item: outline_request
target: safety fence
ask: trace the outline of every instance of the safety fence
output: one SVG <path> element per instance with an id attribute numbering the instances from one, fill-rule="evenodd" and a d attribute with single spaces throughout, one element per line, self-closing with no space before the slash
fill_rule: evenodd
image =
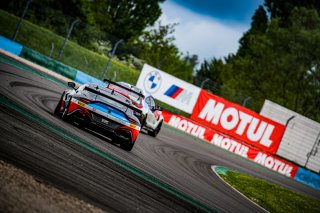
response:
<path id="1" fill-rule="evenodd" d="M 92 83 L 103 84 L 103 82 L 81 71 L 66 65 L 62 63 L 44 55 L 38 52 L 28 48 L 20 44 L 0 35 L 0 48 L 6 51 L 26 59 L 37 64 L 64 76 L 80 84 L 91 82 Z"/>

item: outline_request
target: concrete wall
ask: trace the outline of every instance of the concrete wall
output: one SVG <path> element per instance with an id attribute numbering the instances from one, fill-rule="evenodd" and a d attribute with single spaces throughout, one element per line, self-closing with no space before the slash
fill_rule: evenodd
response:
<path id="1" fill-rule="evenodd" d="M 287 120 L 293 116 L 296 116 L 291 120 L 290 120 L 286 129 L 278 150 L 277 155 L 294 162 L 299 165 L 307 168 L 319 174 L 320 168 L 320 124 L 310 119 L 270 101 L 266 100 L 260 113 L 262 115 L 280 123 L 286 124 Z"/>

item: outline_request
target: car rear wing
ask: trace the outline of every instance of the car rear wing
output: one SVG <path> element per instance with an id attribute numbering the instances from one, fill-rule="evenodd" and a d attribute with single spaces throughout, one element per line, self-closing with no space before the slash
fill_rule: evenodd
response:
<path id="1" fill-rule="evenodd" d="M 115 85 L 119 87 L 128 91 L 129 92 L 135 93 L 136 94 L 142 97 L 143 100 L 145 97 L 142 93 L 143 92 L 137 92 L 136 90 L 128 88 L 122 85 L 107 79 L 102 80 L 107 84 L 107 88 L 110 84 Z"/>
<path id="2" fill-rule="evenodd" d="M 122 98 L 117 98 L 116 93 L 110 89 L 96 85 L 95 87 L 89 86 L 84 87 L 86 88 L 84 89 L 97 95 L 99 95 L 108 98 L 123 105 L 137 113 L 140 117 L 142 113 L 142 111 L 131 104 L 131 100 L 126 98 L 123 98 L 125 97 L 120 95 L 117 97 L 121 97 Z M 110 92 L 106 90 L 111 90 Z M 124 99 L 126 100 L 123 100 Z"/>

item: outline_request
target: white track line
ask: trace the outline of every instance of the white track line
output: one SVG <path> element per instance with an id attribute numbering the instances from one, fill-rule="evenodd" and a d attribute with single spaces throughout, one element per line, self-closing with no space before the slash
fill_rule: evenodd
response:
<path id="1" fill-rule="evenodd" d="M 240 192 L 232 186 L 221 177 L 215 170 L 216 166 L 217 167 L 216 165 L 212 165 L 211 168 L 215 174 L 215 175 L 219 177 L 219 179 L 225 183 L 229 186 L 235 191 L 246 199 L 253 204 L 260 208 L 261 210 L 269 213 L 269 211 L 268 211 L 256 203 L 254 202 L 246 196 Z"/>

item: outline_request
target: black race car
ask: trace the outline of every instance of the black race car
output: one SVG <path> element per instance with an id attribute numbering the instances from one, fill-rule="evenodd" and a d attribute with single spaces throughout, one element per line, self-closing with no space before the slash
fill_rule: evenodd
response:
<path id="1" fill-rule="evenodd" d="M 63 120 L 76 123 L 81 126 L 106 137 L 114 139 L 113 141 L 120 144 L 120 147 L 128 151 L 132 149 L 137 138 L 141 128 L 142 112 L 133 105 L 131 100 L 128 96 L 128 94 L 142 100 L 144 96 L 121 85 L 111 81 L 105 81 L 106 85 L 102 86 L 90 83 L 81 85 L 77 90 L 75 82 L 68 82 L 68 86 L 72 88 L 72 89 L 64 91 L 54 112 L 57 115 L 61 116 Z M 126 89 L 126 93 L 120 92 Z"/>

